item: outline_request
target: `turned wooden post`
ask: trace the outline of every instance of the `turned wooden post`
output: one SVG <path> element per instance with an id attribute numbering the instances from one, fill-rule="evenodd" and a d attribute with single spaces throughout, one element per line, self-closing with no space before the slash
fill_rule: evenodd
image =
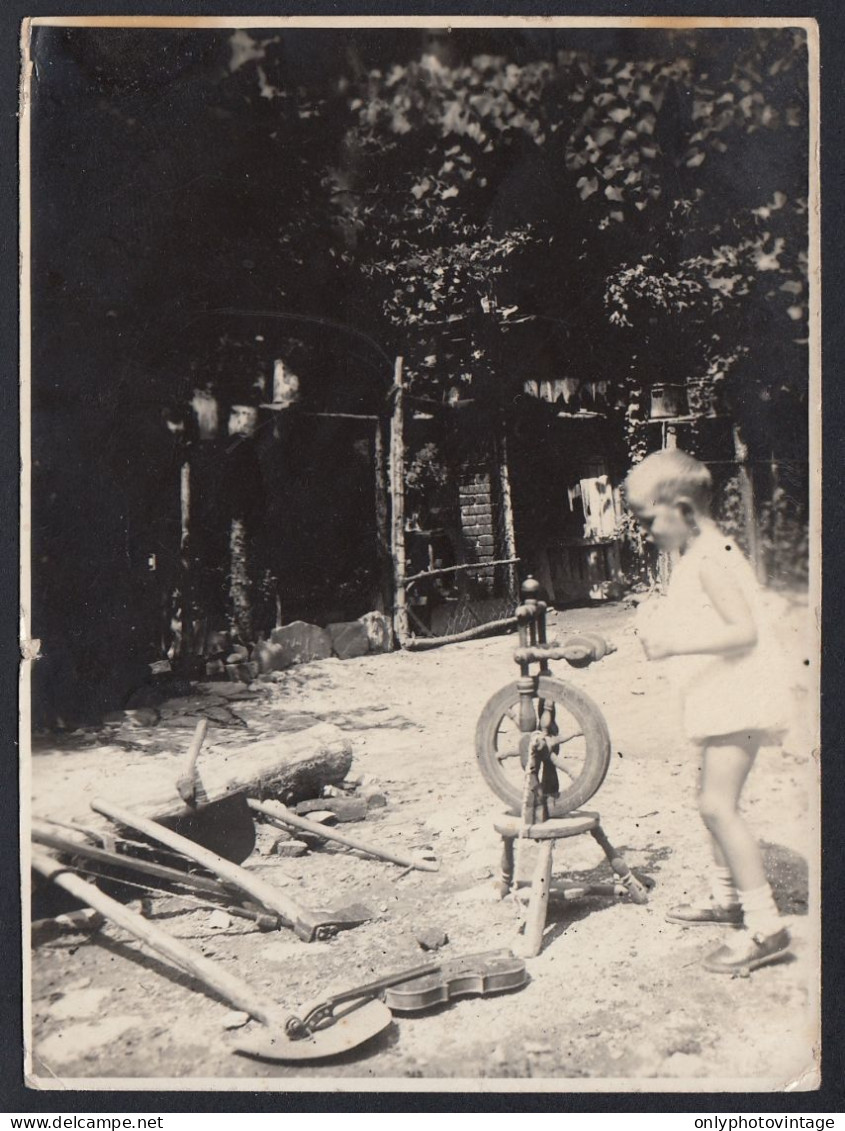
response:
<path id="1" fill-rule="evenodd" d="M 521 650 L 537 644 L 536 629 L 536 597 L 540 588 L 535 579 L 529 575 L 521 588 L 523 602 L 516 611 L 520 644 Z M 533 699 L 537 689 L 537 681 L 530 671 L 530 665 L 526 662 L 520 662 L 520 678 L 518 682 L 518 690 L 520 698 L 519 725 L 522 733 L 530 733 L 537 729 L 537 720 Z"/>
<path id="2" fill-rule="evenodd" d="M 500 897 L 504 898 L 509 892 L 514 881 L 515 859 L 515 838 L 507 836 L 502 836 L 501 871 L 499 890 Z"/>

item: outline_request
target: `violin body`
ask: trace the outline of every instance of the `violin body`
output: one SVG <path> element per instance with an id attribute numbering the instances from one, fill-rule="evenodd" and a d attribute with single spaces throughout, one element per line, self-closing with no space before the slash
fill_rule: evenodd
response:
<path id="1" fill-rule="evenodd" d="M 413 1012 L 427 1009 L 457 997 L 474 994 L 487 995 L 521 988 L 528 980 L 525 963 L 507 950 L 495 950 L 460 957 L 442 962 L 436 971 L 387 988 L 384 992 L 383 999 L 388 1008 L 400 1012 Z"/>

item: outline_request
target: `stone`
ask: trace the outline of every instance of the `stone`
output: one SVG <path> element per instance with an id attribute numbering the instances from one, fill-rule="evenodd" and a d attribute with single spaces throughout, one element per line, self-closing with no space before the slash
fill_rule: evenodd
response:
<path id="1" fill-rule="evenodd" d="M 131 725 L 139 727 L 148 727 L 155 726 L 159 720 L 159 713 L 155 708 L 149 707 L 141 707 L 137 708 L 129 709 L 125 712 L 126 721 Z"/>
<path id="2" fill-rule="evenodd" d="M 267 694 L 265 691 L 251 691 L 247 682 L 241 683 L 234 681 L 227 683 L 198 683 L 195 691 L 204 696 L 213 696 L 215 701 L 219 702 L 227 700 L 242 699 L 255 699 Z"/>
<path id="3" fill-rule="evenodd" d="M 206 650 L 208 655 L 221 655 L 227 652 L 232 646 L 230 635 L 228 631 L 215 630 L 209 633 L 206 639 Z"/>
<path id="4" fill-rule="evenodd" d="M 449 940 L 446 931 L 438 927 L 426 927 L 416 933 L 415 937 L 418 944 L 424 951 L 432 951 L 440 949 L 447 944 Z"/>
<path id="5" fill-rule="evenodd" d="M 344 622 L 328 624 L 326 628 L 331 640 L 332 650 L 337 657 L 343 660 L 364 656 L 369 653 L 369 638 L 366 626 L 359 620 L 349 622 Z"/>
<path id="6" fill-rule="evenodd" d="M 275 671 L 283 671 L 292 664 L 284 647 L 271 641 L 262 640 L 257 643 L 255 649 L 255 658 L 258 663 L 260 673 L 265 674 Z"/>
<path id="7" fill-rule="evenodd" d="M 241 662 L 236 664 L 232 663 L 226 663 L 226 673 L 230 681 L 237 683 L 249 684 L 255 680 L 259 674 L 258 663 L 254 662 Z"/>
<path id="8" fill-rule="evenodd" d="M 168 699 L 162 702 L 159 708 L 159 712 L 163 720 L 178 716 L 193 713 L 199 713 L 201 706 L 197 696 L 191 696 L 189 697 L 176 697 Z"/>
<path id="9" fill-rule="evenodd" d="M 326 797 L 317 800 L 301 802 L 296 807 L 296 812 L 301 815 L 308 815 L 316 811 L 327 811 L 333 813 L 337 818 L 338 822 L 352 822 L 366 819 L 368 808 L 366 800 L 362 798 Z"/>
<path id="10" fill-rule="evenodd" d="M 231 918 L 225 911 L 218 909 L 212 912 L 208 919 L 208 925 L 210 929 L 217 930 L 223 930 L 231 927 Z"/>
<path id="11" fill-rule="evenodd" d="M 365 799 L 360 797 L 323 797 L 323 807 L 335 814 L 340 822 L 351 822 L 366 819 L 367 807 Z"/>
<path id="12" fill-rule="evenodd" d="M 384 613 L 372 611 L 359 618 L 367 633 L 369 648 L 370 653 L 385 653 L 391 650 L 393 634 L 390 620 Z"/>
<path id="13" fill-rule="evenodd" d="M 303 856 L 307 854 L 309 850 L 309 846 L 302 841 L 294 838 L 288 834 L 283 834 L 274 841 L 271 850 L 272 854 L 282 857 L 294 858 Z"/>
<path id="14" fill-rule="evenodd" d="M 332 652 L 332 642 L 328 632 L 318 626 L 301 621 L 295 621 L 290 624 L 274 629 L 271 634 L 271 643 L 281 648 L 280 659 L 288 666 L 329 658 Z"/>
<path id="15" fill-rule="evenodd" d="M 373 791 L 365 794 L 365 799 L 368 809 L 382 808 L 387 806 L 387 799 L 384 793 L 377 791 Z"/>
<path id="16" fill-rule="evenodd" d="M 207 677 L 212 678 L 216 676 L 225 676 L 226 672 L 226 665 L 222 660 L 217 659 L 207 661 L 205 665 L 205 673 Z"/>
<path id="17" fill-rule="evenodd" d="M 320 803 L 321 807 L 307 810 L 307 820 L 311 821 L 318 824 L 323 824 L 329 826 L 336 824 L 338 819 L 335 813 L 325 807 L 325 804 Z M 298 805 L 295 811 L 299 812 Z"/>

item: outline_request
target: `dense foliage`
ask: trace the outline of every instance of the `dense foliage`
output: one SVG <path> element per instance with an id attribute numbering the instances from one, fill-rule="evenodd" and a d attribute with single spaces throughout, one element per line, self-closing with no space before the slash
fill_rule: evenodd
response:
<path id="1" fill-rule="evenodd" d="M 191 428 L 190 404 L 196 388 L 220 399 L 220 410 L 266 399 L 274 358 L 283 357 L 315 406 L 361 413 L 383 411 L 394 355 L 402 353 L 414 395 L 508 409 L 527 378 L 571 377 L 604 382 L 632 457 L 643 451 L 651 385 L 698 379 L 739 424 L 755 458 L 777 457 L 780 478 L 763 518 L 774 542 L 804 522 L 807 372 L 807 84 L 804 34 L 793 29 L 458 31 L 232 31 L 38 28 L 33 45 L 33 312 L 34 510 L 40 634 L 66 646 L 65 687 L 100 684 L 104 700 L 115 670 L 103 640 L 142 672 L 167 617 L 160 601 L 179 570 L 178 468 Z M 210 461 L 209 513 L 245 513 L 256 462 L 222 448 Z M 225 554 L 227 532 L 210 535 L 208 559 Z M 95 569 L 79 550 L 97 531 Z M 207 567 L 208 592 L 221 584 L 222 566 Z M 331 466 L 331 450 L 313 455 L 313 468 Z M 99 458 L 94 478 L 79 437 Z"/>

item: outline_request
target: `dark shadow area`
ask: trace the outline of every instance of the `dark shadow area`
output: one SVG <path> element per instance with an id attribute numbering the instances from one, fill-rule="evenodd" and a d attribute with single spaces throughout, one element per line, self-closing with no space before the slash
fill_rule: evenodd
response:
<path id="1" fill-rule="evenodd" d="M 779 912 L 784 915 L 808 915 L 809 873 L 807 860 L 797 852 L 782 845 L 762 841 L 761 847 L 766 871 Z"/>

